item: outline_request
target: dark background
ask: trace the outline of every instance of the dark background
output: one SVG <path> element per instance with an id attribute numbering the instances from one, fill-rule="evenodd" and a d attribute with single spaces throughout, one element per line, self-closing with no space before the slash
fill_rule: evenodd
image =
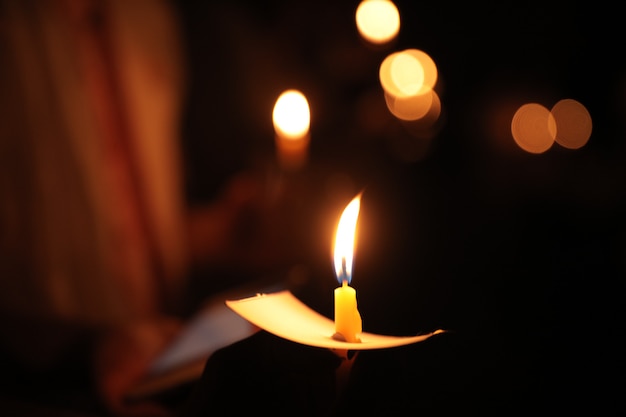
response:
<path id="1" fill-rule="evenodd" d="M 311 143 L 309 165 L 301 172 L 288 176 L 291 216 L 284 221 L 298 243 L 290 255 L 305 277 L 297 295 L 322 313 L 332 315 L 332 290 L 336 285 L 331 267 L 330 250 L 332 232 L 341 210 L 356 193 L 364 189 L 354 281 L 365 331 L 387 334 L 412 334 L 443 328 L 451 331 L 442 338 L 398 353 L 414 373 L 415 408 L 448 410 L 469 415 L 588 411 L 598 416 L 624 413 L 624 312 L 626 246 L 625 201 L 626 68 L 623 51 L 624 33 L 616 23 L 619 13 L 596 2 L 557 4 L 549 2 L 439 2 L 395 1 L 401 15 L 400 35 L 391 44 L 375 48 L 360 39 L 353 20 L 358 1 L 178 2 L 189 59 L 189 92 L 183 141 L 187 173 L 187 197 L 192 204 L 210 201 L 219 191 L 221 183 L 239 170 L 257 170 L 261 176 L 275 169 L 271 112 L 277 96 L 288 87 L 302 90 L 311 105 Z M 377 68 L 389 53 L 408 48 L 422 49 L 432 57 L 439 70 L 438 92 L 443 108 L 441 129 L 431 141 L 420 141 L 386 111 Z M 515 146 L 509 129 L 513 113 L 522 104 L 536 102 L 549 108 L 566 97 L 580 101 L 594 120 L 591 140 L 580 150 L 565 149 L 557 144 L 541 155 L 529 154 Z M 396 152 L 396 144 L 410 144 L 421 152 Z M 392 372 L 378 376 L 395 380 Z"/>

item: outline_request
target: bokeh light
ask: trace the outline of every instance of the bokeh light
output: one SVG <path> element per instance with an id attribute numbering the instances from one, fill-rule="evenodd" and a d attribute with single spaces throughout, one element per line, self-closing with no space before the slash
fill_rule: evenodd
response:
<path id="1" fill-rule="evenodd" d="M 385 93 L 385 98 L 388 109 L 397 119 L 408 121 L 413 121 L 421 119 L 427 115 L 433 106 L 434 101 L 438 100 L 438 96 L 434 90 L 428 90 L 426 93 L 407 96 L 395 96 Z"/>
<path id="2" fill-rule="evenodd" d="M 364 0 L 358 5 L 355 16 L 357 29 L 362 37 L 366 40 L 374 44 L 384 44 L 394 39 L 399 32 L 400 26 L 400 15 L 396 6 L 392 1 L 386 0 Z"/>
<path id="3" fill-rule="evenodd" d="M 585 106 L 573 99 L 563 99 L 556 103 L 552 108 L 551 113 L 554 118 L 556 125 L 556 134 L 555 141 L 560 145 L 569 149 L 578 149 L 584 146 L 590 138 L 592 130 L 592 120 L 590 115 Z"/>
<path id="4" fill-rule="evenodd" d="M 584 146 L 591 137 L 592 127 L 592 119 L 585 106 L 581 103 L 572 99 L 564 99 L 559 101 L 549 110 L 545 107 L 537 103 L 528 103 L 518 108 L 511 123 L 511 132 L 516 144 L 525 151 L 532 153 L 542 153 L 549 149 L 555 142 L 568 149 L 578 149 Z"/>
<path id="5" fill-rule="evenodd" d="M 301 138 L 307 134 L 310 126 L 310 111 L 308 102 L 306 98 L 300 91 L 291 89 L 284 92 L 280 95 L 275 104 L 273 111 L 273 121 L 275 130 L 278 135 L 287 139 L 297 139 Z"/>
<path id="6" fill-rule="evenodd" d="M 545 152 L 553 145 L 556 129 L 556 125 L 553 117 L 550 111 L 545 107 L 537 103 L 527 103 L 518 108 L 512 119 L 511 128 L 511 132 L 515 141 L 520 148 L 530 153 L 539 154 Z"/>
<path id="7" fill-rule="evenodd" d="M 275 139 L 277 155 L 280 166 L 286 170 L 297 170 L 302 168 L 307 162 L 310 137 L 309 133 L 310 121 L 310 111 L 308 102 L 305 96 L 298 90 L 290 89 L 282 93 L 276 101 L 273 112 L 273 121 L 276 134 Z"/>
<path id="8" fill-rule="evenodd" d="M 437 123 L 441 110 L 441 104 L 438 93 L 434 90 L 438 79 L 438 72 L 434 60 L 426 53 L 418 49 L 408 49 L 390 54 L 384 59 L 379 68 L 379 80 L 384 92 L 385 102 L 389 111 L 392 115 L 410 126 L 408 130 L 413 136 L 423 136 L 429 137 L 433 126 Z"/>
<path id="9" fill-rule="evenodd" d="M 403 53 L 411 56 L 419 62 L 423 73 L 423 83 L 421 92 L 425 92 L 427 90 L 433 89 L 436 87 L 438 79 L 438 72 L 437 67 L 434 61 L 431 56 L 422 50 L 413 48 L 403 50 Z"/>
<path id="10" fill-rule="evenodd" d="M 402 96 L 411 96 L 419 93 L 422 89 L 424 85 L 424 70 L 419 60 L 407 53 L 402 52 L 397 54 L 394 54 L 390 62 L 389 74 L 391 78 L 391 82 L 400 90 Z"/>
<path id="11" fill-rule="evenodd" d="M 423 69 L 417 60 L 410 57 L 407 59 L 398 59 L 403 52 L 394 52 L 386 57 L 381 63 L 379 71 L 379 78 L 381 86 L 386 93 L 394 97 L 408 95 L 412 85 L 420 79 L 422 85 L 424 76 Z M 416 73 L 412 77 L 408 75 L 412 69 Z M 404 80 L 408 81 L 409 85 L 405 85 L 401 84 Z M 402 64 L 409 67 L 403 69 Z M 396 73 L 394 76 L 394 70 Z M 402 75 L 406 73 L 407 75 Z"/>
<path id="12" fill-rule="evenodd" d="M 387 56 L 380 65 L 379 74 L 380 83 L 385 92 L 393 96 L 398 97 L 408 96 L 418 94 L 422 94 L 434 88 L 436 84 L 438 76 L 438 72 L 435 64 L 431 57 L 421 50 L 413 49 L 409 49 L 392 53 Z"/>

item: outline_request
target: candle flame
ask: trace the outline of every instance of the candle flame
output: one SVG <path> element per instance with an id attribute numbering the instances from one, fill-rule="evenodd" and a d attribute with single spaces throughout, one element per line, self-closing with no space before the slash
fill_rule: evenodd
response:
<path id="1" fill-rule="evenodd" d="M 356 228 L 360 207 L 360 193 L 345 208 L 340 218 L 336 232 L 334 250 L 334 261 L 336 277 L 340 284 L 344 282 L 350 283 L 352 276 L 353 257 L 354 253 L 356 232 Z"/>

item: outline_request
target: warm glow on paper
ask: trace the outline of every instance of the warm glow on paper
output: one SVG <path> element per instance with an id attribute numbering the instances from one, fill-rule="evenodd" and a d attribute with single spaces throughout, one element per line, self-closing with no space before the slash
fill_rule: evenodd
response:
<path id="1" fill-rule="evenodd" d="M 362 350 L 388 348 L 411 344 L 425 340 L 435 334 L 442 332 L 441 330 L 426 334 L 413 336 L 395 336 L 381 335 L 364 332 L 360 334 L 360 342 L 353 343 L 336 340 L 332 336 L 335 332 L 335 325 L 333 321 L 311 309 L 300 301 L 288 289 L 280 292 L 259 295 L 242 299 L 225 301 L 228 307 L 253 324 L 260 328 L 285 339 L 306 345 L 333 349 Z"/>

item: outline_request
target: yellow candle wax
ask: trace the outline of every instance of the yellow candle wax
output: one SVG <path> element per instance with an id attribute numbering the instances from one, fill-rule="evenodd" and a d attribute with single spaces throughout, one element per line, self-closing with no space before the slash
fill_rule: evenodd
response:
<path id="1" fill-rule="evenodd" d="M 348 285 L 344 279 L 342 286 L 334 289 L 335 313 L 335 338 L 342 338 L 347 342 L 361 342 L 358 336 L 362 331 L 362 322 L 360 314 L 357 309 L 356 290 Z"/>

